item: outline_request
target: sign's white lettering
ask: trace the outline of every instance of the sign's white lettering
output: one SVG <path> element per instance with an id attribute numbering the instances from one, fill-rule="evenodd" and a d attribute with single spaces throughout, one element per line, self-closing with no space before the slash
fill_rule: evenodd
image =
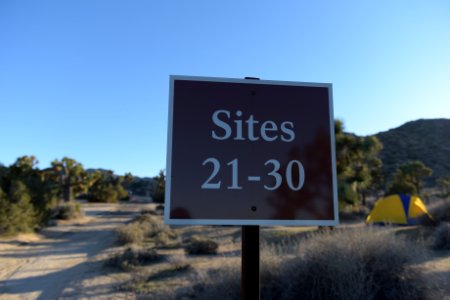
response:
<path id="1" fill-rule="evenodd" d="M 246 120 L 241 110 L 238 110 L 233 113 L 229 110 L 219 109 L 212 114 L 212 121 L 215 126 L 211 133 L 212 139 L 223 141 L 231 138 L 237 141 L 257 141 L 261 139 L 268 142 L 272 142 L 278 139 L 284 142 L 292 142 L 295 138 L 294 123 L 289 121 L 284 121 L 279 125 L 275 122 L 271 120 L 262 121 L 256 120 L 253 114 L 250 114 Z M 304 167 L 300 161 L 294 160 L 287 163 L 285 177 L 288 187 L 294 191 L 298 191 L 304 186 L 305 174 Z M 217 179 L 220 171 L 221 165 L 218 159 L 211 157 L 203 161 L 203 165 L 212 164 L 212 171 L 209 177 L 201 186 L 202 189 L 221 189 L 221 180 Z M 271 185 L 264 185 L 264 189 L 271 191 L 279 188 L 283 182 L 283 177 L 279 172 L 281 165 L 279 161 L 275 159 L 271 159 L 266 161 L 264 165 L 271 167 L 271 171 L 266 174 L 273 178 Z M 242 188 L 238 182 L 238 159 L 236 158 L 226 164 L 231 167 L 231 176 L 232 184 L 226 188 L 229 190 L 241 190 Z M 299 182 L 294 184 L 293 179 L 292 170 L 295 165 L 297 167 Z M 248 182 L 261 181 L 261 176 L 248 176 Z"/>
<path id="2" fill-rule="evenodd" d="M 291 142 L 295 140 L 294 123 L 290 121 L 285 121 L 278 125 L 273 120 L 267 120 L 263 122 L 255 119 L 254 115 L 250 114 L 246 120 L 243 119 L 243 112 L 239 110 L 233 113 L 227 110 L 221 109 L 215 111 L 212 115 L 212 121 L 215 126 L 211 133 L 213 139 L 222 141 L 231 138 L 237 141 L 257 141 L 261 139 L 268 142 L 272 142 L 279 139 L 284 142 Z"/>
<path id="3" fill-rule="evenodd" d="M 292 160 L 287 163 L 284 178 L 289 188 L 294 191 L 299 191 L 304 186 L 305 180 L 305 171 L 302 163 L 297 160 Z M 220 176 L 221 163 L 217 158 L 209 157 L 203 162 L 203 166 L 210 164 L 212 165 L 212 171 L 209 177 L 201 186 L 202 189 L 221 189 L 221 185 L 222 181 L 218 179 Z M 264 189 L 271 191 L 280 188 L 283 182 L 283 177 L 280 173 L 281 163 L 275 159 L 268 159 L 264 165 L 270 167 L 266 175 L 272 177 L 273 179 L 270 185 L 264 185 Z M 226 164 L 231 167 L 231 185 L 226 188 L 229 190 L 240 190 L 243 188 L 239 184 L 239 173 L 238 168 L 239 164 L 239 160 L 236 158 Z M 249 175 L 247 178 L 247 182 L 258 182 L 262 180 L 260 176 Z M 298 178 L 298 182 L 294 182 L 294 178 Z M 298 172 L 296 176 L 294 176 L 293 172 Z M 293 171 L 295 167 L 296 171 Z"/>

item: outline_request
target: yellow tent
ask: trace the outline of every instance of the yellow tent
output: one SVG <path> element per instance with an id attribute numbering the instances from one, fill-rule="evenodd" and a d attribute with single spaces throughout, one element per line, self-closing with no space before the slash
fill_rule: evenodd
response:
<path id="1" fill-rule="evenodd" d="M 431 216 L 428 212 L 426 206 L 418 196 L 391 195 L 376 201 L 375 206 L 366 219 L 366 223 L 382 223 L 395 224 L 414 225 L 419 224 L 422 219 L 424 218 L 432 220 Z"/>

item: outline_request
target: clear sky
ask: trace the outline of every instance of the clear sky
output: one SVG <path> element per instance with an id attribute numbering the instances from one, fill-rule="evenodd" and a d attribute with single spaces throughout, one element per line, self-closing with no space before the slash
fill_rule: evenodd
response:
<path id="1" fill-rule="evenodd" d="M 45 169 L 53 159 L 67 156 L 75 159 L 88 168 L 107 168 L 121 175 L 128 171 L 139 176 L 153 176 L 165 168 L 167 129 L 169 74 L 239 78 L 254 76 L 260 79 L 333 83 L 335 117 L 344 120 L 346 130 L 361 135 L 368 135 L 399 126 L 407 121 L 423 118 L 450 118 L 450 0 L 312 1 L 218 1 L 172 0 L 136 1 L 98 0 L 32 1 L 0 0 L 0 162 L 8 166 L 21 155 L 36 155 L 40 162 L 39 167 Z"/>

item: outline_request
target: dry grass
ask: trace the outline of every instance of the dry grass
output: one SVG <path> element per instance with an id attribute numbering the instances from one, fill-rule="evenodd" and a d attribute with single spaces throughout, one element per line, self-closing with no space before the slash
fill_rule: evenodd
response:
<path id="1" fill-rule="evenodd" d="M 417 227 L 375 228 L 358 225 L 330 231 L 318 232 L 317 228 L 293 227 L 261 227 L 261 299 L 421 299 L 443 299 L 438 286 L 440 282 L 434 273 L 424 273 L 424 268 L 430 271 L 432 258 L 428 257 L 428 241 L 434 229 L 430 227 Z M 178 226 L 170 230 L 175 231 L 185 246 L 198 237 L 205 239 L 212 239 L 219 244 L 217 255 L 185 256 L 183 246 L 167 247 L 154 245 L 159 253 L 165 255 L 167 259 L 132 272 L 133 279 L 126 286 L 126 290 L 142 295 L 146 299 L 240 299 L 240 231 L 239 227 L 221 226 Z M 176 265 L 170 257 L 182 257 L 181 262 Z"/>
<path id="2" fill-rule="evenodd" d="M 117 254 L 112 257 L 107 261 L 107 265 L 118 268 L 125 271 L 133 270 L 138 267 L 144 266 L 155 263 L 160 262 L 164 259 L 164 256 L 160 254 L 154 249 L 132 246 L 127 248 L 121 253 Z"/>
<path id="3" fill-rule="evenodd" d="M 261 281 L 261 299 L 438 299 L 436 291 L 420 269 L 414 265 L 424 259 L 425 255 L 422 248 L 384 230 L 378 230 L 371 228 L 358 229 L 319 233 L 309 236 L 306 240 L 281 247 L 274 245 L 263 248 L 262 256 Z M 239 299 L 239 263 L 216 270 L 211 271 L 205 276 L 199 276 L 193 281 L 189 290 L 180 290 L 177 294 L 168 296 L 178 298 L 187 297 L 191 299 Z"/>
<path id="4" fill-rule="evenodd" d="M 435 199 L 432 204 L 428 205 L 427 205 L 429 212 L 433 218 L 434 221 L 438 223 L 441 222 L 450 222 L 450 197 L 449 197 L 445 199 Z"/>
<path id="5" fill-rule="evenodd" d="M 145 299 L 169 299 L 172 297 L 173 293 L 179 287 L 180 281 L 173 281 L 174 278 L 178 278 L 192 271 L 192 266 L 188 263 L 186 259 L 177 256 L 175 259 L 171 259 L 154 268 L 145 270 L 141 269 L 138 270 L 132 274 L 132 279 L 128 282 L 122 285 L 120 288 L 125 291 L 131 291 L 139 295 L 146 295 Z"/>
<path id="6" fill-rule="evenodd" d="M 339 212 L 339 217 L 341 221 L 346 222 L 353 222 L 357 221 L 360 222 L 364 222 L 371 210 L 369 207 L 360 205 L 358 206 L 349 205 L 345 207 Z"/>
<path id="7" fill-rule="evenodd" d="M 205 255 L 217 254 L 219 244 L 210 238 L 196 235 L 190 238 L 188 243 L 185 247 L 185 250 L 187 254 L 194 255 L 198 255 L 207 254 Z"/>
<path id="8" fill-rule="evenodd" d="M 435 230 L 432 236 L 432 248 L 436 250 L 450 250 L 450 223 L 442 222 Z"/>
<path id="9" fill-rule="evenodd" d="M 116 230 L 117 232 L 117 237 L 120 244 L 142 244 L 144 240 L 145 234 L 145 230 L 141 224 L 137 223 L 129 223 L 131 224 L 124 225 L 120 227 Z"/>
<path id="10" fill-rule="evenodd" d="M 131 223 L 122 226 L 117 229 L 117 234 L 119 243 L 124 244 L 133 244 L 142 245 L 146 240 L 157 246 L 165 246 L 177 239 L 177 234 L 168 226 L 164 224 L 160 217 L 148 214 L 142 214 L 135 218 Z"/>

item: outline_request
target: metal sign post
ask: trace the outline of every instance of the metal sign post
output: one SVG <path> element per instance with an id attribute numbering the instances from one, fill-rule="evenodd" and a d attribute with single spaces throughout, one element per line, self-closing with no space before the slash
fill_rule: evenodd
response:
<path id="1" fill-rule="evenodd" d="M 241 241 L 242 245 L 241 252 L 241 300 L 260 300 L 260 244 L 259 240 L 260 236 L 260 227 L 247 225 L 248 226 L 242 226 Z"/>
<path id="2" fill-rule="evenodd" d="M 259 300 L 260 298 L 260 226 L 242 226 L 241 233 L 241 300 Z M 245 77 L 245 79 L 252 80 L 259 80 L 259 78 Z"/>

